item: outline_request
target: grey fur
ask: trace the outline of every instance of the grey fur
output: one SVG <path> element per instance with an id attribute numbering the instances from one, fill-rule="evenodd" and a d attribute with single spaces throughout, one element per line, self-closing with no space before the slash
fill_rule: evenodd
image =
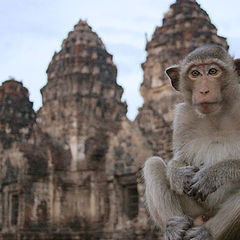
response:
<path id="1" fill-rule="evenodd" d="M 179 87 L 184 97 L 185 102 L 177 105 L 175 113 L 173 140 L 174 156 L 172 160 L 166 165 L 160 157 L 153 157 L 147 160 L 143 171 L 146 185 L 146 202 L 150 213 L 156 224 L 165 231 L 165 240 L 172 240 L 208 240 L 212 239 L 217 240 L 223 239 L 227 235 L 229 240 L 233 240 L 240 228 L 240 124 L 240 89 L 238 83 L 238 70 L 236 71 L 232 57 L 227 52 L 221 48 L 210 45 L 196 50 L 184 59 L 180 66 L 180 72 Z M 201 115 L 196 112 L 194 107 L 191 103 L 191 97 L 184 78 L 187 70 L 190 65 L 194 63 L 207 63 L 212 61 L 216 62 L 223 69 L 222 86 L 222 107 L 220 111 L 213 115 Z M 196 227 L 185 230 L 186 225 L 183 221 L 181 226 L 176 220 L 188 216 L 194 219 L 209 212 L 211 213 L 210 219 L 200 227 Z"/>

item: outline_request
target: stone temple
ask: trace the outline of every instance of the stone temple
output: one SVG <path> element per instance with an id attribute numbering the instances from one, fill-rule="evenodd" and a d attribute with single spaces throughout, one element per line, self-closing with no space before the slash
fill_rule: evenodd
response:
<path id="1" fill-rule="evenodd" d="M 161 155 L 166 161 L 172 156 L 171 145 L 173 107 L 176 102 L 181 101 L 180 96 L 172 90 L 164 74 L 164 68 L 176 63 L 186 54 L 198 46 L 209 43 L 216 43 L 228 49 L 226 39 L 217 35 L 217 30 L 206 13 L 195 0 L 177 0 L 165 15 L 161 26 L 156 28 L 151 40 L 146 45 L 147 57 L 142 66 L 144 73 L 144 79 L 140 89 L 144 102 L 134 122 L 126 118 L 127 104 L 121 101 L 123 90 L 116 82 L 117 69 L 113 62 L 111 54 L 107 52 L 103 42 L 85 21 L 80 20 L 62 44 L 61 50 L 54 55 L 47 70 L 48 82 L 41 90 L 44 105 L 35 113 L 29 100 L 28 90 L 19 82 L 13 79 L 5 81 L 0 88 L 0 154 L 1 158 L 0 199 L 0 240 L 98 240 L 113 239 L 118 240 L 133 239 L 139 240 L 161 239 L 161 230 L 155 228 L 148 215 L 144 205 L 144 184 L 141 177 L 141 170 L 145 160 L 152 155 Z"/>

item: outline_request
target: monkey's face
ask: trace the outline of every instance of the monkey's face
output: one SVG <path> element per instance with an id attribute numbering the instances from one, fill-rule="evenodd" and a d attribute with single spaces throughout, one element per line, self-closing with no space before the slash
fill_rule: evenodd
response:
<path id="1" fill-rule="evenodd" d="M 198 113 L 206 115 L 210 114 L 214 114 L 225 110 L 234 102 L 235 98 L 239 93 L 240 59 L 234 59 L 228 54 L 226 50 L 219 46 L 215 45 L 208 45 L 197 48 L 189 54 L 177 65 L 172 66 L 166 69 L 166 73 L 173 87 L 183 95 L 185 102 L 193 106 Z"/>
<path id="2" fill-rule="evenodd" d="M 188 69 L 186 79 L 185 78 L 186 83 L 191 90 L 191 101 L 196 111 L 202 114 L 213 114 L 220 111 L 222 103 L 221 84 L 221 80 L 223 72 L 219 65 L 215 63 L 202 63 L 204 64 L 193 65 Z"/>

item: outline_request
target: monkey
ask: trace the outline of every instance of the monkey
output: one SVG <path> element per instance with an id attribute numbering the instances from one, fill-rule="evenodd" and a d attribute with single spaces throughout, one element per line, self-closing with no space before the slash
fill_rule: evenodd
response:
<path id="1" fill-rule="evenodd" d="M 211 44 L 200 47 L 190 53 L 177 65 L 169 67 L 165 71 L 174 89 L 182 94 L 183 102 L 176 105 L 173 126 L 173 157 L 167 164 L 161 157 L 155 156 L 148 159 L 144 164 L 143 175 L 145 182 L 145 190 L 146 204 L 150 214 L 155 223 L 159 228 L 164 230 L 164 240 L 236 240 L 240 239 L 240 201 L 240 89 L 239 84 L 240 60 L 232 58 L 227 51 L 220 46 Z"/>

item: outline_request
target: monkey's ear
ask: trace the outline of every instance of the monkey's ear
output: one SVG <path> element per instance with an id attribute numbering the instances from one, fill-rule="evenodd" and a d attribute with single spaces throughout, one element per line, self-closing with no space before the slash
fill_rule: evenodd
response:
<path id="1" fill-rule="evenodd" d="M 240 59 L 236 59 L 234 60 L 235 68 L 236 70 L 239 76 L 240 76 Z"/>
<path id="2" fill-rule="evenodd" d="M 179 91 L 179 75 L 180 77 L 179 70 L 179 66 L 177 65 L 172 66 L 170 67 L 165 70 L 166 74 L 171 82 L 172 86 L 176 89 L 175 90 Z"/>

